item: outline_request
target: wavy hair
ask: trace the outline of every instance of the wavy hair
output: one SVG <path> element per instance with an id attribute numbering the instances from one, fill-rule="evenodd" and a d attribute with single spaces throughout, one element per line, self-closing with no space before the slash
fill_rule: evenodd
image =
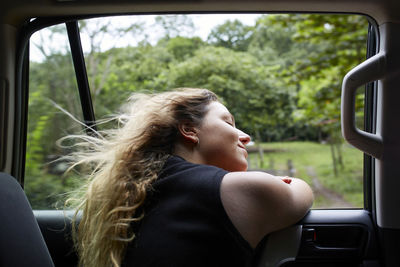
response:
<path id="1" fill-rule="evenodd" d="M 72 222 L 73 227 L 72 231 L 75 247 L 78 253 L 80 266 L 90 267 L 109 266 L 120 266 L 127 244 L 135 238 L 135 234 L 130 227 L 131 223 L 143 219 L 144 213 L 139 211 L 146 198 L 147 193 L 156 179 L 165 162 L 173 153 L 175 144 L 179 135 L 178 126 L 180 122 L 188 122 L 194 125 L 199 125 L 207 112 L 209 103 L 218 100 L 216 95 L 207 89 L 181 88 L 173 91 L 156 94 L 134 94 L 125 106 L 123 113 L 115 118 L 119 121 L 118 128 L 98 133 L 94 136 L 83 135 L 79 136 L 69 136 L 65 138 L 79 140 L 73 145 L 78 147 L 77 152 L 70 154 L 67 159 L 72 162 L 71 169 L 80 164 L 90 170 L 86 181 L 80 190 L 80 196 L 74 199 L 70 198 L 67 202 L 75 208 L 75 212 Z M 82 216 L 78 224 L 78 214 Z"/>

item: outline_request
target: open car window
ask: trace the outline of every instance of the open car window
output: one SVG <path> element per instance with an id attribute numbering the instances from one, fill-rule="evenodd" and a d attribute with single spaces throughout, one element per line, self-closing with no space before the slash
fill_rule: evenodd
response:
<path id="1" fill-rule="evenodd" d="M 363 153 L 343 141 L 340 130 L 340 99 L 342 79 L 349 70 L 366 59 L 369 19 L 359 15 L 297 14 L 284 15 L 248 14 L 205 15 L 158 15 L 124 16 L 88 19 L 78 21 L 93 106 L 99 130 L 116 126 L 115 122 L 109 120 L 133 92 L 158 92 L 179 87 L 195 87 L 208 88 L 217 94 L 235 117 L 237 127 L 248 133 L 253 139 L 247 148 L 249 153 L 249 170 L 262 170 L 273 174 L 301 177 L 312 186 L 316 197 L 313 208 L 364 208 L 363 173 Z M 34 209 L 53 209 L 56 203 L 62 204 L 66 195 L 80 183 L 81 177 L 77 169 L 65 174 L 66 164 L 60 158 L 74 149 L 67 144 L 57 145 L 58 139 L 69 134 L 83 133 L 81 105 L 65 25 L 61 24 L 38 31 L 31 39 L 27 152 L 27 164 L 25 170 L 25 189 Z M 364 89 L 360 88 L 356 98 L 356 120 L 360 129 L 364 129 Z"/>
<path id="2" fill-rule="evenodd" d="M 65 193 L 73 190 L 79 183 L 80 175 L 74 171 L 65 173 L 68 168 L 68 164 L 60 158 L 71 151 L 67 144 L 58 144 L 58 140 L 66 135 L 83 133 L 83 115 L 78 93 L 77 86 L 65 24 L 59 24 L 37 32 L 32 37 L 31 48 L 29 80 L 29 97 L 27 135 L 27 143 L 24 188 L 33 209 L 53 209 L 57 207 L 62 208 L 66 197 Z"/>

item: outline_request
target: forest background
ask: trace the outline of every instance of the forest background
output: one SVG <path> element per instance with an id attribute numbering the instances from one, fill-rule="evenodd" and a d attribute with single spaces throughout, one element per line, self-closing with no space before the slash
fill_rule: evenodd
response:
<path id="1" fill-rule="evenodd" d="M 342 79 L 349 70 L 365 60 L 369 22 L 365 17 L 356 15 L 317 15 L 292 14 L 288 15 L 260 15 L 253 25 L 245 25 L 241 21 L 233 19 L 214 27 L 206 40 L 182 33 L 194 32 L 194 24 L 189 16 L 157 16 L 154 23 L 163 29 L 163 34 L 156 42 L 146 39 L 146 32 L 154 30 L 139 22 L 120 27 L 105 19 L 80 21 L 80 30 L 88 39 L 90 46 L 85 56 L 90 87 L 96 118 L 105 121 L 98 125 L 99 130 L 115 126 L 115 122 L 110 122 L 106 119 L 118 112 L 121 106 L 134 91 L 158 92 L 180 87 L 198 87 L 212 89 L 235 116 L 237 127 L 250 134 L 255 144 L 251 149 L 250 168 L 274 171 L 287 168 L 290 174 L 301 176 L 310 183 L 319 182 L 320 186 L 343 199 L 351 206 L 362 206 L 362 154 L 345 145 L 340 135 L 340 99 Z M 54 208 L 55 203 L 63 203 L 64 193 L 73 190 L 82 179 L 77 171 L 65 175 L 66 163 L 61 161 L 52 162 L 69 152 L 72 148 L 55 145 L 58 139 L 69 134 L 82 133 L 84 128 L 72 118 L 82 121 L 82 116 L 75 75 L 67 41 L 59 42 L 58 48 L 47 44 L 67 35 L 65 25 L 57 25 L 47 29 L 40 42 L 32 43 L 42 55 L 42 60 L 30 62 L 29 101 L 25 188 L 33 208 L 40 209 Z M 106 34 L 122 41 L 127 35 L 140 37 L 140 41 L 132 45 L 102 49 L 102 43 Z M 363 129 L 363 106 L 364 92 L 361 88 L 356 100 L 356 117 L 359 127 Z M 317 207 L 322 207 L 326 200 L 317 201 Z M 288 158 L 279 158 L 286 153 Z"/>

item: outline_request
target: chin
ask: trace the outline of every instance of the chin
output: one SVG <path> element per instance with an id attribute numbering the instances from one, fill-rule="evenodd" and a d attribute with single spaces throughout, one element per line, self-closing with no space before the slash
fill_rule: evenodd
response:
<path id="1" fill-rule="evenodd" d="M 231 169 L 234 169 L 230 171 L 240 172 L 244 172 L 247 171 L 248 167 L 247 161 L 243 162 L 239 162 Z"/>

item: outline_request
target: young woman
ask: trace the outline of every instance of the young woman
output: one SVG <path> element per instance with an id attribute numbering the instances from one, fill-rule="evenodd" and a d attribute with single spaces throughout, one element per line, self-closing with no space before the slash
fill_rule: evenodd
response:
<path id="1" fill-rule="evenodd" d="M 72 156 L 77 164 L 86 164 L 94 169 L 88 180 L 84 193 L 77 208 L 82 214 L 75 240 L 81 266 L 157 266 L 161 267 L 206 266 L 247 266 L 251 261 L 254 250 L 265 235 L 293 224 L 304 216 L 312 204 L 313 195 L 309 186 L 300 179 L 278 177 L 262 172 L 247 172 L 247 153 L 245 147 L 250 140 L 249 136 L 235 127 L 235 120 L 226 107 L 219 102 L 216 95 L 209 90 L 184 88 L 174 91 L 151 95 L 138 94 L 133 96 L 125 114 L 121 115 L 121 128 L 104 133 L 101 137 L 80 137 L 86 140 L 79 145 L 86 147 L 86 152 L 80 152 Z"/>

